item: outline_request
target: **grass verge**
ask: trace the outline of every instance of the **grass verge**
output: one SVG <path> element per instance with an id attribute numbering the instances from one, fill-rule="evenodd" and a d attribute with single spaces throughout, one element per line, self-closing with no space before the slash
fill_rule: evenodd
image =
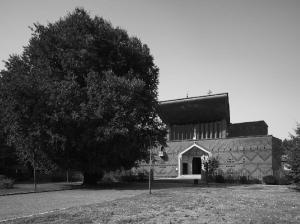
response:
<path id="1" fill-rule="evenodd" d="M 85 206 L 75 207 L 60 211 L 55 211 L 48 214 L 39 215 L 27 218 L 22 218 L 4 223 L 72 223 L 76 224 L 83 223 L 181 223 L 300 223 L 300 192 L 285 186 L 246 185 L 244 186 L 222 186 L 200 187 L 190 187 L 170 188 L 156 191 L 151 195 L 145 194 L 104 203 Z"/>

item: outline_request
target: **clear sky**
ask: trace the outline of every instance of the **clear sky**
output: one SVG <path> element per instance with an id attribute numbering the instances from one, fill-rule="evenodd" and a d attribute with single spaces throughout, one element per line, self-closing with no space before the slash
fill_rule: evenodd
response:
<path id="1" fill-rule="evenodd" d="M 260 120 L 265 120 L 269 126 L 269 133 L 280 138 L 287 138 L 296 126 L 296 122 L 300 122 L 300 0 L 293 0 L 194 0 L 101 0 L 53 0 L 49 1 L 37 0 L 16 1 L 12 0 L 0 0 L 0 60 L 6 60 L 11 53 L 21 53 L 23 46 L 27 44 L 31 34 L 28 27 L 37 22 L 44 24 L 55 21 L 78 6 L 83 7 L 93 15 L 98 15 L 110 21 L 115 26 L 119 26 L 127 30 L 130 35 L 136 36 L 148 45 L 157 65 L 160 69 L 159 100 L 182 98 L 187 95 L 192 96 L 206 95 L 209 89 L 214 93 L 229 92 L 231 123 Z M 4 64 L 0 61 L 0 69 L 4 69 Z"/>

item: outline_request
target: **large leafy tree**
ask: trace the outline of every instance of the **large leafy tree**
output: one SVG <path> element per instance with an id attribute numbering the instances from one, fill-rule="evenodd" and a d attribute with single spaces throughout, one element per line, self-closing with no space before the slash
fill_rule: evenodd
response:
<path id="1" fill-rule="evenodd" d="M 285 157 L 284 155 L 286 165 L 290 170 L 290 175 L 292 178 L 296 183 L 300 182 L 300 125 L 298 124 L 296 129 L 295 130 L 295 135 L 290 135 L 290 139 L 285 139 L 283 142 L 283 146 L 285 154 Z"/>
<path id="2" fill-rule="evenodd" d="M 51 169 L 57 164 L 62 167 L 78 169 L 84 172 L 85 183 L 94 183 L 104 170 L 112 170 L 120 168 L 129 168 L 135 165 L 136 161 L 147 158 L 148 153 L 147 149 L 150 143 L 164 144 L 165 129 L 162 123 L 157 118 L 157 99 L 158 69 L 154 63 L 148 47 L 137 38 L 128 36 L 127 32 L 119 28 L 115 28 L 108 22 L 97 16 L 93 18 L 83 9 L 77 9 L 55 23 L 50 23 L 46 26 L 36 23 L 32 29 L 32 37 L 21 55 L 11 56 L 6 63 L 6 69 L 1 72 L 0 86 L 1 108 L 1 116 L 8 138 L 8 142 L 17 148 L 19 155 L 24 161 L 28 161 L 44 169 Z"/>

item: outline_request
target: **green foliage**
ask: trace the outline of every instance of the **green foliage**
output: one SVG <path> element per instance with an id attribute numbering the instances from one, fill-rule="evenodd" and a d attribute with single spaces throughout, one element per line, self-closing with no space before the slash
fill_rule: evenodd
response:
<path id="1" fill-rule="evenodd" d="M 8 189 L 13 188 L 14 182 L 14 180 L 9 178 L 3 178 L 5 179 L 0 179 L 0 190 L 1 188 Z"/>
<path id="2" fill-rule="evenodd" d="M 287 178 L 292 178 L 296 183 L 300 181 L 300 125 L 298 124 L 296 129 L 295 131 L 295 135 L 290 135 L 290 139 L 285 139 L 283 142 L 282 146 L 284 150 L 285 156 L 284 155 L 285 160 L 285 164 L 286 168 L 290 169 L 290 171 Z"/>
<path id="3" fill-rule="evenodd" d="M 281 177 L 277 179 L 277 183 L 280 185 L 288 185 L 292 183 L 291 179 L 289 177 L 285 176 Z"/>
<path id="4" fill-rule="evenodd" d="M 273 175 L 268 175 L 263 177 L 263 182 L 268 185 L 276 185 L 277 184 L 277 180 L 276 179 Z"/>
<path id="5" fill-rule="evenodd" d="M 166 131 L 164 126 L 157 118 L 157 99 L 158 69 L 154 64 L 148 47 L 135 37 L 129 37 L 126 31 L 119 28 L 115 28 L 108 22 L 99 17 L 92 18 L 84 9 L 77 9 L 55 23 L 50 23 L 46 26 L 35 24 L 32 30 L 32 37 L 21 55 L 11 56 L 6 63 L 6 69 L 1 72 L 0 87 L 0 111 L 3 125 L 8 137 L 8 142 L 17 149 L 19 157 L 25 162 L 35 163 L 38 168 L 48 170 L 54 169 L 57 163 L 62 168 L 80 169 L 89 180 L 102 177 L 104 171 L 115 170 L 121 168 L 128 169 L 135 165 L 136 161 L 147 157 L 150 140 L 159 144 L 164 144 Z"/>
<path id="6" fill-rule="evenodd" d="M 216 170 L 217 170 L 219 166 L 219 162 L 218 158 L 214 157 L 211 157 L 207 159 L 209 160 L 205 162 L 204 165 L 206 171 L 209 175 L 213 175 Z"/>
<path id="7" fill-rule="evenodd" d="M 251 184 L 261 184 L 262 182 L 262 181 L 256 178 L 252 179 L 248 179 L 250 185 Z"/>
<path id="8" fill-rule="evenodd" d="M 218 183 L 225 183 L 225 177 L 224 179 L 223 175 L 216 175 L 215 178 L 215 182 Z"/>
<path id="9" fill-rule="evenodd" d="M 214 157 L 210 157 L 204 164 L 206 180 L 207 182 L 211 179 L 213 179 L 210 177 L 213 177 L 215 172 L 218 168 L 219 167 L 219 163 L 218 158 Z"/>
<path id="10" fill-rule="evenodd" d="M 240 176 L 239 178 L 239 182 L 242 184 L 248 184 L 249 182 L 248 178 L 245 176 Z"/>

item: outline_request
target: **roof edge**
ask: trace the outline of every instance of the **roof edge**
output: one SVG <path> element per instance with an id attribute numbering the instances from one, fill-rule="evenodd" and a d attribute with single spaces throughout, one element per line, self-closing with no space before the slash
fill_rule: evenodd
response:
<path id="1" fill-rule="evenodd" d="M 220 94 L 205 95 L 193 97 L 182 98 L 170 100 L 167 100 L 159 101 L 159 104 L 163 104 L 176 103 L 192 101 L 196 100 L 205 99 L 211 99 L 215 98 L 226 97 L 228 98 L 228 93 L 218 93 Z"/>
<path id="2" fill-rule="evenodd" d="M 281 139 L 274 137 L 273 135 L 267 134 L 269 135 L 254 135 L 246 136 L 230 137 L 223 138 L 211 139 L 199 139 L 195 140 L 191 139 L 181 140 L 168 140 L 167 143 L 172 142 L 194 142 L 198 143 L 196 142 L 206 141 L 210 141 L 227 140 L 239 139 L 256 138 L 263 138 L 261 137 L 270 138 L 280 139 L 279 140 Z"/>
<path id="3" fill-rule="evenodd" d="M 248 124 L 253 123 L 260 123 L 258 122 L 263 123 L 268 127 L 268 124 L 263 120 L 257 120 L 255 121 L 248 121 L 244 122 L 232 123 L 229 124 L 233 125 L 246 124 L 250 123 Z"/>

